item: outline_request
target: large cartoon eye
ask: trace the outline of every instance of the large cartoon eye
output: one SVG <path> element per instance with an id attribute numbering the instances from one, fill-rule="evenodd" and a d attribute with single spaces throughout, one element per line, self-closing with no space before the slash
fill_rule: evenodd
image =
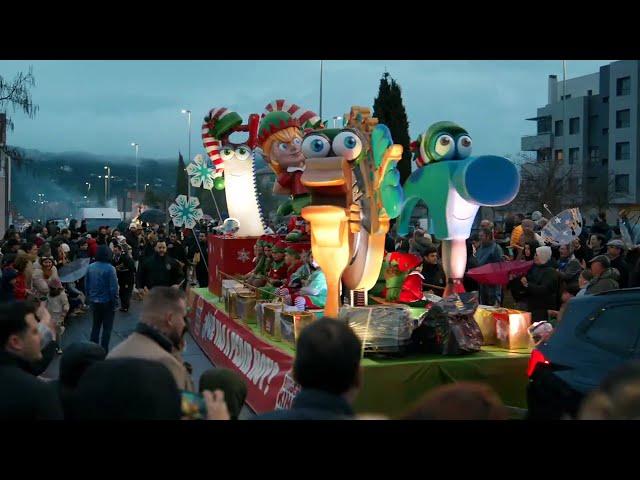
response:
<path id="1" fill-rule="evenodd" d="M 420 137 L 418 140 L 419 146 L 419 160 L 416 160 L 419 166 L 420 166 L 420 162 L 424 162 L 424 164 L 430 163 L 432 160 L 425 150 L 425 143 L 424 138 Z"/>
<path id="2" fill-rule="evenodd" d="M 333 150 L 335 154 L 343 157 L 347 160 L 352 160 L 358 157 L 362 150 L 362 142 L 358 136 L 354 132 L 348 131 L 343 131 L 336 136 L 332 142 Z"/>
<path id="3" fill-rule="evenodd" d="M 471 153 L 472 149 L 472 141 L 470 137 L 466 135 L 464 135 L 457 139 L 457 150 L 459 158 L 464 158 L 468 157 Z"/>
<path id="4" fill-rule="evenodd" d="M 230 160 L 233 156 L 234 155 L 234 151 L 231 147 L 226 147 L 221 150 L 220 155 L 224 161 Z"/>
<path id="5" fill-rule="evenodd" d="M 304 154 L 307 158 L 321 157 L 325 157 L 330 150 L 331 146 L 328 139 L 321 135 L 310 135 L 303 140 L 302 145 L 302 150 Z"/>
<path id="6" fill-rule="evenodd" d="M 283 152 L 288 150 L 288 146 L 287 143 L 279 143 L 278 145 L 278 149 Z"/>
<path id="7" fill-rule="evenodd" d="M 435 148 L 435 157 L 438 159 L 449 159 L 454 157 L 455 151 L 455 144 L 453 138 L 447 134 L 443 134 L 436 139 Z"/>
<path id="8" fill-rule="evenodd" d="M 242 161 L 249 159 L 251 155 L 251 151 L 246 147 L 242 146 L 235 149 L 235 155 L 238 160 L 244 160 Z"/>

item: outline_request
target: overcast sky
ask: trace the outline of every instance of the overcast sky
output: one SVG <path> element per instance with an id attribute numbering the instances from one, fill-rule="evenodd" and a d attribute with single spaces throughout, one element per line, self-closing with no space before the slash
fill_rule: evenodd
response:
<path id="1" fill-rule="evenodd" d="M 33 121 L 20 114 L 14 114 L 15 131 L 8 133 L 8 144 L 51 152 L 84 151 L 100 154 L 133 155 L 132 140 L 140 144 L 140 155 L 144 158 L 174 158 L 179 150 L 186 154 L 188 134 L 186 117 L 179 112 L 183 108 L 192 110 L 192 156 L 203 151 L 200 136 L 200 128 L 204 115 L 213 107 L 229 107 L 245 117 L 250 113 L 263 113 L 266 103 L 281 97 L 318 112 L 320 61 L 0 61 L 0 74 L 7 79 L 32 65 L 36 81 L 32 97 L 41 109 Z M 474 154 L 516 154 L 519 150 L 520 136 L 535 133 L 535 123 L 523 120 L 536 114 L 536 108 L 547 103 L 547 75 L 555 74 L 562 80 L 562 61 L 324 61 L 323 118 L 345 114 L 352 105 L 372 106 L 385 67 L 401 86 L 413 140 L 433 122 L 441 120 L 455 121 L 467 129 L 474 140 Z M 595 72 L 609 60 L 593 61 L 567 61 L 568 78 Z"/>

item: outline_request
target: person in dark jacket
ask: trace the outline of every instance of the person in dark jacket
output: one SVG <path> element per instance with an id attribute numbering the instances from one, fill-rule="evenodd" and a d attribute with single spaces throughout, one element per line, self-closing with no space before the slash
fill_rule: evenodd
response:
<path id="1" fill-rule="evenodd" d="M 624 244 L 620 239 L 615 239 L 607 242 L 607 256 L 610 260 L 610 266 L 619 272 L 619 278 L 618 280 L 619 288 L 627 288 L 629 285 L 629 281 L 630 271 L 629 266 L 623 256 L 624 250 Z"/>
<path id="2" fill-rule="evenodd" d="M 360 365 L 361 353 L 361 342 L 355 333 L 346 322 L 341 322 L 331 318 L 323 318 L 313 322 L 303 330 L 298 340 L 293 368 L 293 379 L 301 386 L 301 390 L 293 400 L 291 409 L 274 411 L 257 417 L 256 420 L 332 420 L 351 419 L 355 416 L 352 405 L 361 386 L 362 378 Z"/>
<path id="3" fill-rule="evenodd" d="M 572 245 L 561 245 L 559 248 L 559 258 L 557 264 L 557 269 L 561 282 L 563 282 L 565 290 L 574 296 L 576 295 L 579 290 L 578 279 L 579 275 L 582 270 L 580 263 L 573 254 L 572 249 Z"/>
<path id="4" fill-rule="evenodd" d="M 618 289 L 619 285 L 616 276 L 611 268 L 610 259 L 605 255 L 600 255 L 595 257 L 591 261 L 591 270 L 593 277 L 586 288 L 586 294 L 595 294 Z"/>
<path id="5" fill-rule="evenodd" d="M 131 246 L 131 256 L 134 261 L 135 262 L 139 260 L 140 250 L 140 245 L 138 232 L 136 224 L 131 224 L 129 231 L 125 234 L 126 239 L 126 243 Z"/>
<path id="6" fill-rule="evenodd" d="M 178 286 L 184 278 L 182 270 L 178 262 L 167 255 L 167 246 L 165 241 L 157 241 L 155 247 L 155 254 L 141 261 L 140 268 L 138 274 L 138 288 L 149 290 L 155 286 Z"/>
<path id="7" fill-rule="evenodd" d="M 198 237 L 198 246 L 194 240 L 193 246 L 189 248 L 191 255 L 191 262 L 195 264 L 195 274 L 200 288 L 208 287 L 208 269 L 207 264 L 208 260 L 207 255 L 208 250 L 207 245 L 207 234 L 204 232 L 199 232 Z M 194 257 L 198 260 L 196 264 Z"/>
<path id="8" fill-rule="evenodd" d="M 116 270 L 119 288 L 119 294 L 121 305 L 120 312 L 126 312 L 129 310 L 131 298 L 135 280 L 135 266 L 133 260 L 120 244 L 116 244 L 113 248 L 113 256 L 112 263 Z"/>
<path id="9" fill-rule="evenodd" d="M 42 359 L 42 354 L 40 348 L 40 336 L 35 315 L 35 308 L 32 304 L 24 302 L 14 302 L 0 305 L 0 420 L 58 420 L 63 418 L 61 405 L 55 391 L 51 386 L 40 380 L 33 374 L 32 365 Z"/>
<path id="10" fill-rule="evenodd" d="M 446 277 L 438 259 L 437 247 L 430 245 L 424 248 L 423 253 L 422 273 L 423 277 L 423 290 L 428 291 L 432 290 L 434 294 L 442 296 L 446 285 Z"/>
<path id="11" fill-rule="evenodd" d="M 527 302 L 527 310 L 531 312 L 532 316 L 532 322 L 542 321 L 547 320 L 548 316 L 547 310 L 557 310 L 559 297 L 559 278 L 557 273 L 551 265 L 551 257 L 552 253 L 551 248 L 546 246 L 536 248 L 536 255 L 534 258 L 534 265 L 527 275 L 521 278 L 521 282 L 525 290 L 524 294 Z"/>
<path id="12" fill-rule="evenodd" d="M 606 220 L 606 213 L 601 211 L 596 219 L 595 219 L 591 228 L 591 234 L 597 234 L 602 235 L 605 239 L 609 239 L 611 236 L 611 228 L 608 224 Z"/>

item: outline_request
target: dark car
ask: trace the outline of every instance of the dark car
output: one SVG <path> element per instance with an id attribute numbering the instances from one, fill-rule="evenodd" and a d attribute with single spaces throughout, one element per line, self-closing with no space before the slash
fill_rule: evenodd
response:
<path id="1" fill-rule="evenodd" d="M 528 405 L 528 419 L 560 419 L 567 414 L 574 418 L 585 395 L 597 387 L 609 372 L 630 360 L 640 358 L 640 288 L 631 288 L 572 298 L 569 302 L 562 318 L 549 340 L 535 348 L 532 352 L 528 370 L 529 382 L 527 393 Z"/>

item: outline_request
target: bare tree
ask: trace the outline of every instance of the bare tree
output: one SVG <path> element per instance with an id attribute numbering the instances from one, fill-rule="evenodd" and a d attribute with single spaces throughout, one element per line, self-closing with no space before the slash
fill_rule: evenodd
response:
<path id="1" fill-rule="evenodd" d="M 626 193 L 617 192 L 616 189 L 615 178 L 616 176 L 614 172 L 607 172 L 605 178 L 599 177 L 598 178 L 594 185 L 588 185 L 586 192 L 584 206 L 592 208 L 598 212 L 605 211 L 609 208 L 612 202 L 626 197 Z"/>
<path id="2" fill-rule="evenodd" d="M 575 203 L 580 191 L 580 180 L 575 174 L 574 166 L 562 160 L 557 160 L 551 157 L 543 157 L 540 161 L 520 151 L 515 162 L 520 165 L 521 181 L 520 190 L 518 195 L 511 205 L 523 211 L 531 211 L 535 210 L 544 211 L 544 204 L 550 205 L 553 210 L 558 211 Z"/>
<path id="3" fill-rule="evenodd" d="M 30 66 L 27 72 L 20 72 L 11 80 L 6 79 L 0 74 L 0 112 L 6 115 L 5 125 L 9 130 L 13 131 L 14 125 L 12 118 L 6 113 L 10 106 L 14 114 L 16 111 L 24 113 L 29 118 L 34 118 L 39 108 L 38 105 L 33 102 L 31 94 L 31 88 L 35 86 L 35 79 L 32 70 Z M 1 144 L 0 148 L 15 161 L 19 167 L 25 160 L 19 150 Z"/>

